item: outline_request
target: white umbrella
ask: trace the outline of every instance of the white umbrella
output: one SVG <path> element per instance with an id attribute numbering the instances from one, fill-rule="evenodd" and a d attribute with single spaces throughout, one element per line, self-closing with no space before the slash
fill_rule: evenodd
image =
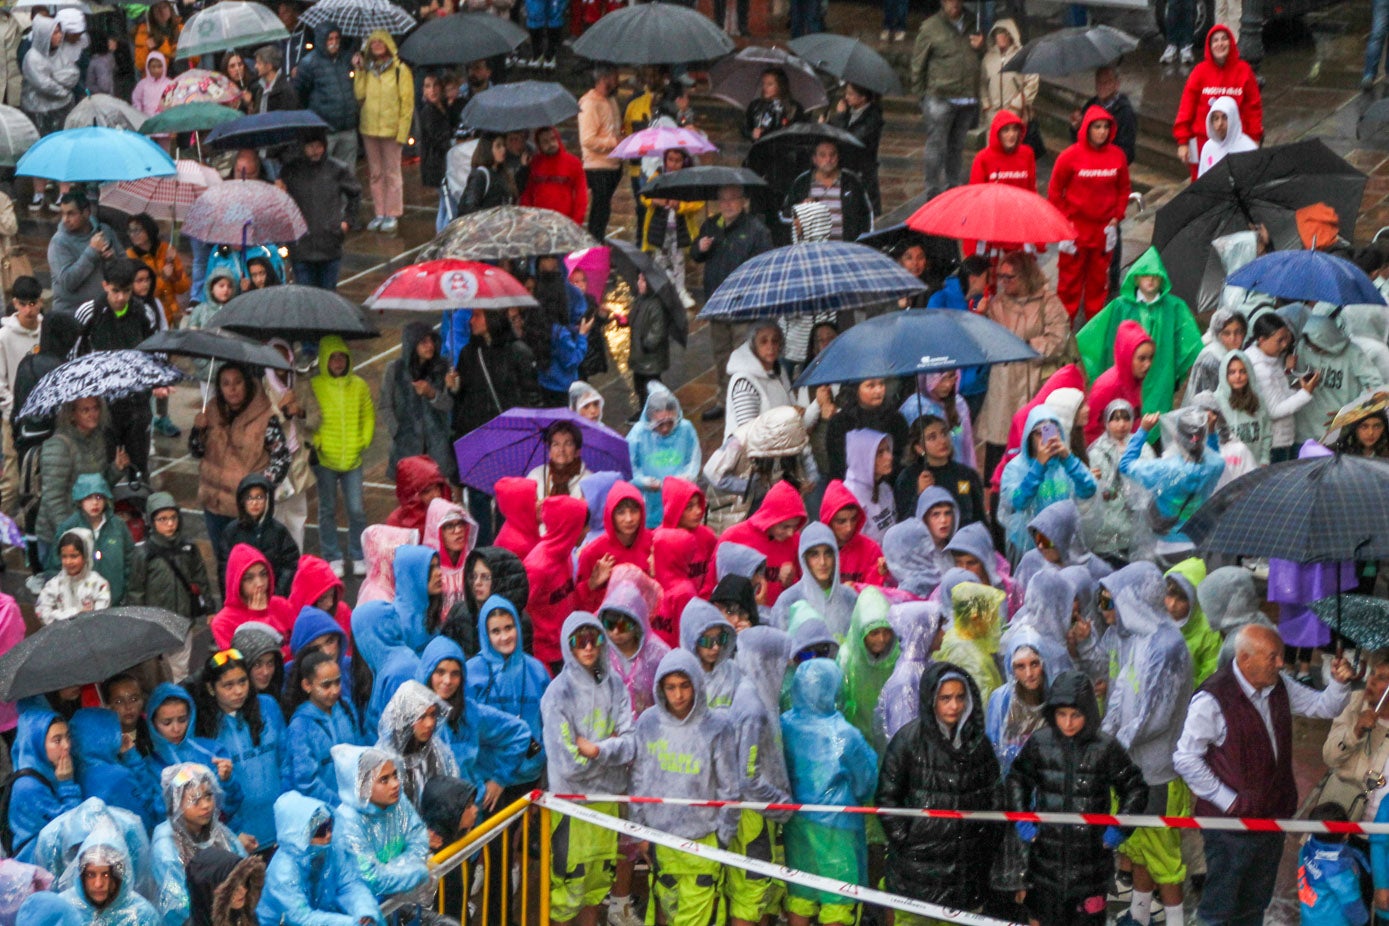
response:
<path id="1" fill-rule="evenodd" d="M 128 103 L 114 96 L 97 93 L 83 98 L 71 111 L 65 119 L 64 128 L 69 129 L 97 126 L 135 131 L 144 123 L 148 116 Z"/>
<path id="2" fill-rule="evenodd" d="M 22 154 L 39 139 L 38 131 L 28 117 L 20 109 L 0 104 L 0 165 L 13 166 Z"/>
<path id="3" fill-rule="evenodd" d="M 223 0 L 196 13 L 187 20 L 180 34 L 175 59 L 183 59 L 208 53 L 284 40 L 289 37 L 288 31 L 268 7 L 250 0 Z"/>

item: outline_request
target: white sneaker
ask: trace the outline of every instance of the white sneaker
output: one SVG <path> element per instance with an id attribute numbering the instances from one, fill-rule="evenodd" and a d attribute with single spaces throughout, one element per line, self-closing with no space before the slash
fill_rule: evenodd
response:
<path id="1" fill-rule="evenodd" d="M 1180 55 L 1181 64 L 1186 65 L 1191 65 L 1194 61 L 1194 55 L 1192 46 L 1188 45 L 1181 48 Z"/>
<path id="2" fill-rule="evenodd" d="M 537 55 L 525 62 L 525 67 L 532 69 L 539 69 L 542 65 L 544 59 L 539 55 Z"/>
<path id="3" fill-rule="evenodd" d="M 891 32 L 887 29 L 882 29 L 879 36 L 879 41 L 885 43 L 890 41 L 891 37 Z"/>
<path id="4" fill-rule="evenodd" d="M 353 575 L 366 577 L 367 572 L 367 565 L 363 559 L 352 560 Z"/>
<path id="5" fill-rule="evenodd" d="M 898 30 L 893 34 L 892 41 L 895 42 L 901 42 L 906 40 L 907 36 L 906 30 Z"/>
<path id="6" fill-rule="evenodd" d="M 394 217 L 384 217 L 379 227 L 379 231 L 383 234 L 392 235 L 396 233 L 398 225 L 398 220 Z"/>
<path id="7" fill-rule="evenodd" d="M 634 910 L 630 897 L 622 899 L 621 905 L 615 902 L 609 904 L 607 910 L 607 921 L 610 926 L 642 926 L 643 920 Z"/>
<path id="8" fill-rule="evenodd" d="M 554 71 L 557 67 L 557 61 L 553 56 L 544 60 L 543 65 L 543 69 L 547 71 Z"/>
<path id="9" fill-rule="evenodd" d="M 335 559 L 329 563 L 330 569 L 337 578 L 343 578 L 345 571 L 344 561 L 341 559 Z"/>
<path id="10" fill-rule="evenodd" d="M 1159 64 L 1170 64 L 1177 60 L 1179 52 L 1177 46 L 1169 43 L 1166 47 L 1159 60 Z"/>
<path id="11" fill-rule="evenodd" d="M 373 232 L 380 230 L 382 224 L 385 220 L 385 217 L 377 215 L 371 220 L 366 227 L 366 230 Z"/>

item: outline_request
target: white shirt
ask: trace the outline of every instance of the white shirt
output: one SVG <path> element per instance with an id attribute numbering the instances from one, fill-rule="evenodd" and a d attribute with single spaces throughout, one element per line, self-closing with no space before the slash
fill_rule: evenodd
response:
<path id="1" fill-rule="evenodd" d="M 1226 811 L 1235 803 L 1237 792 L 1219 779 L 1206 761 L 1208 747 L 1222 745 L 1228 731 L 1219 703 L 1210 692 L 1198 691 L 1190 703 L 1182 733 L 1174 755 L 1174 769 L 1186 781 L 1194 796 L 1207 800 Z M 1349 687 L 1333 678 L 1325 690 L 1319 692 L 1297 682 L 1289 675 L 1283 674 L 1281 679 L 1287 691 L 1292 715 L 1320 719 L 1330 719 L 1339 715 L 1350 695 Z M 1277 756 L 1277 742 L 1268 700 L 1276 686 L 1255 689 L 1234 665 L 1233 670 L 1241 690 L 1250 700 L 1263 721 Z"/>

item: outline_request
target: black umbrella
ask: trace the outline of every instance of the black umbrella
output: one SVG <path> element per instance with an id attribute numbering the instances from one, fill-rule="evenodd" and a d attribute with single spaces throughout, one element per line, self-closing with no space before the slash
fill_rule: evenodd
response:
<path id="1" fill-rule="evenodd" d="M 831 33 L 817 33 L 793 39 L 787 44 L 795 53 L 816 68 L 844 81 L 882 95 L 902 95 L 903 89 L 899 76 L 894 69 L 882 56 L 862 42 L 850 37 Z"/>
<path id="2" fill-rule="evenodd" d="M 734 51 L 734 42 L 707 17 L 693 8 L 666 2 L 652 2 L 621 8 L 605 15 L 574 42 L 573 53 L 590 60 L 633 65 L 671 65 L 715 60 Z"/>
<path id="3" fill-rule="evenodd" d="M 223 328 L 265 340 L 276 336 L 292 341 L 314 341 L 328 334 L 336 334 L 348 340 L 373 338 L 379 335 L 360 307 L 334 292 L 313 287 L 290 284 L 250 291 L 234 297 L 213 317 L 209 326 Z"/>
<path id="4" fill-rule="evenodd" d="M 765 135 L 753 144 L 745 160 L 745 166 L 765 177 L 772 189 L 785 192 L 797 176 L 810 168 L 815 147 L 822 141 L 832 141 L 838 144 L 841 166 L 859 173 L 872 165 L 868 151 L 858 139 L 846 130 L 824 123 L 798 123 Z"/>
<path id="5" fill-rule="evenodd" d="M 1003 66 L 1002 71 L 1057 77 L 1088 71 L 1112 64 L 1125 54 L 1137 48 L 1139 43 L 1135 37 L 1106 25 L 1062 29 L 1027 43 Z"/>
<path id="6" fill-rule="evenodd" d="M 148 607 L 118 607 L 83 613 L 44 626 L 18 643 L 0 659 L 0 699 L 11 701 L 68 687 L 101 682 L 146 660 L 177 649 L 181 646 L 188 629 L 188 620 L 164 609 Z"/>
<path id="7" fill-rule="evenodd" d="M 138 344 L 136 349 L 147 352 L 172 354 L 240 363 L 252 366 L 290 371 L 292 367 L 276 349 L 233 332 L 212 328 L 198 329 L 170 329 L 158 332 Z"/>
<path id="8" fill-rule="evenodd" d="M 822 80 L 810 65 L 796 56 L 775 48 L 749 46 L 715 64 L 710 71 L 710 94 L 744 110 L 761 95 L 761 76 L 768 68 L 776 68 L 786 74 L 792 98 L 806 111 L 827 106 L 829 101 Z"/>
<path id="9" fill-rule="evenodd" d="M 674 284 L 661 268 L 657 266 L 650 256 L 631 243 L 609 238 L 605 243 L 609 246 L 613 268 L 629 285 L 636 297 L 638 273 L 645 275 L 649 289 L 658 296 L 670 322 L 670 335 L 683 347 L 687 345 L 688 329 L 688 317 L 682 300 Z"/>
<path id="10" fill-rule="evenodd" d="M 579 110 L 577 101 L 562 85 L 552 82 L 523 81 L 494 86 L 475 95 L 465 107 L 460 118 L 460 124 L 477 132 L 500 133 L 526 130 L 556 125 L 576 115 Z"/>
<path id="11" fill-rule="evenodd" d="M 860 236 L 856 242 L 888 253 L 899 254 L 901 249 L 914 244 L 922 245 L 930 265 L 929 275 L 942 278 L 955 270 L 960 262 L 960 246 L 958 240 L 940 236 L 924 234 L 911 228 L 903 222 L 878 229 Z"/>
<path id="12" fill-rule="evenodd" d="M 460 13 L 429 20 L 411 33 L 399 47 L 399 56 L 413 66 L 451 66 L 511 53 L 528 37 L 526 32 L 509 19 L 478 12 L 474 13 Z"/>
<path id="13" fill-rule="evenodd" d="M 1199 550 L 1239 555 L 1275 557 L 1302 564 L 1353 560 L 1368 561 L 1389 557 L 1389 462 L 1371 458 L 1334 454 L 1322 457 L 1311 457 L 1264 467 L 1240 477 L 1214 494 L 1187 522 L 1183 530 Z"/>
<path id="14" fill-rule="evenodd" d="M 1303 248 L 1296 226 L 1295 211 L 1320 202 L 1335 208 L 1343 236 L 1351 238 L 1368 177 L 1330 150 L 1319 138 L 1228 155 L 1161 208 L 1156 217 L 1152 243 L 1158 248 L 1171 279 L 1173 291 L 1199 314 L 1215 309 L 1220 289 L 1210 292 L 1209 281 L 1223 280 L 1224 272 L 1207 269 L 1219 260 L 1211 245 L 1214 239 L 1264 223 L 1277 251 Z M 1203 276 L 1209 284 L 1203 288 Z"/>
<path id="15" fill-rule="evenodd" d="M 764 188 L 768 185 L 763 178 L 748 168 L 711 165 L 701 165 L 682 169 L 668 174 L 662 173 L 655 176 L 642 188 L 642 195 L 682 201 L 716 201 L 720 188 L 727 186 L 741 186 L 745 188 Z"/>
<path id="16" fill-rule="evenodd" d="M 1362 138 L 1373 134 L 1389 120 L 1389 99 L 1381 99 L 1368 106 L 1357 121 L 1356 136 Z"/>
<path id="17" fill-rule="evenodd" d="M 269 147 L 295 141 L 310 133 L 319 132 L 326 133 L 330 131 L 328 124 L 316 113 L 310 110 L 287 110 L 250 115 L 215 127 L 203 140 L 203 145 L 215 150 L 230 150 Z"/>

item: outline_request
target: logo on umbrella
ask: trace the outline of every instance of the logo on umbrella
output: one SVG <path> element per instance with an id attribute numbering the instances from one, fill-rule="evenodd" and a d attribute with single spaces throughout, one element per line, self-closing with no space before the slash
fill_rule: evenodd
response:
<path id="1" fill-rule="evenodd" d="M 949 356 L 935 356 L 923 355 L 918 362 L 919 366 L 935 365 L 939 364 L 954 363 L 955 359 Z"/>
<path id="2" fill-rule="evenodd" d="M 464 270 L 454 270 L 443 274 L 440 280 L 441 289 L 444 296 L 451 299 L 462 300 L 470 300 L 478 295 L 479 287 L 479 281 L 474 273 Z"/>

